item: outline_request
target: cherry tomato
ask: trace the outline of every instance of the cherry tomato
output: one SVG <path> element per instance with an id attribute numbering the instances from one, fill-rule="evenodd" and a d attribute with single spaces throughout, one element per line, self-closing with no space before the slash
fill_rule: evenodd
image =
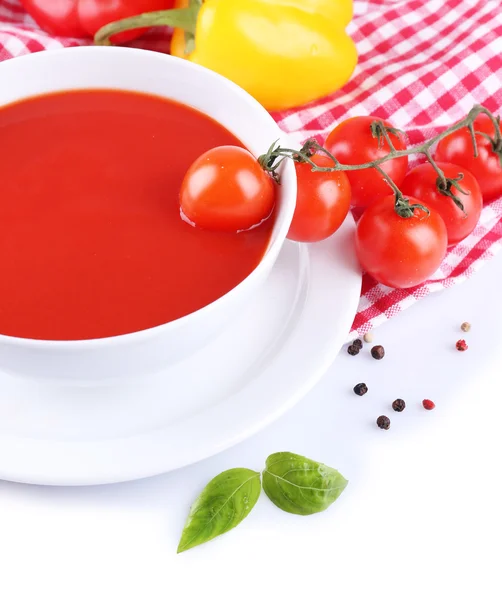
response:
<path id="1" fill-rule="evenodd" d="M 190 166 L 183 180 L 180 192 L 180 204 L 182 213 L 190 222 L 203 229 L 235 232 L 249 229 L 261 223 L 272 213 L 275 202 L 276 183 L 261 167 L 256 159 L 248 150 L 235 146 L 221 146 L 212 149 L 203 154 Z"/>
<path id="2" fill-rule="evenodd" d="M 482 194 L 478 183 L 472 174 L 465 169 L 448 163 L 437 163 L 448 179 L 458 178 L 461 173 L 464 177 L 458 182 L 460 186 L 466 193 L 462 193 L 453 187 L 449 187 L 451 191 L 463 205 L 464 211 L 456 205 L 453 199 L 439 191 L 437 186 L 438 176 L 431 164 L 427 162 L 419 165 L 410 170 L 401 186 L 401 190 L 404 194 L 414 197 L 439 213 L 445 223 L 448 234 L 448 242 L 450 246 L 458 243 L 467 237 L 475 228 L 479 220 L 483 204 Z"/>
<path id="3" fill-rule="evenodd" d="M 414 209 L 414 216 L 404 218 L 398 215 L 394 208 L 394 196 L 387 196 L 377 200 L 365 210 L 357 225 L 356 232 L 356 252 L 362 267 L 381 284 L 394 288 L 406 288 L 418 285 L 430 278 L 440 265 L 446 253 L 447 247 L 447 233 L 444 221 L 434 209 L 430 209 L 430 215 L 419 209 Z M 419 200 L 409 197 L 410 204 L 418 204 Z"/>
<path id="4" fill-rule="evenodd" d="M 333 129 L 326 139 L 325 147 L 343 164 L 363 164 L 385 156 L 390 152 L 389 144 L 383 139 L 380 146 L 377 138 L 372 136 L 371 123 L 377 119 L 371 116 L 361 116 L 348 119 Z M 384 178 L 375 168 L 346 172 L 351 186 L 352 194 L 352 202 L 353 206 L 366 207 L 378 198 L 387 196 L 392 190 Z M 381 164 L 381 168 L 387 173 L 398 187 L 402 182 L 406 174 L 408 163 L 408 157 L 404 156 Z M 406 146 L 401 135 L 389 133 L 390 138 L 396 150 L 404 150 Z M 391 127 L 390 123 L 384 121 L 385 127 Z"/>
<path id="5" fill-rule="evenodd" d="M 502 168 L 501 164 L 502 146 L 499 151 L 495 152 L 492 143 L 485 137 L 479 134 L 475 136 L 478 152 L 478 157 L 474 157 L 474 150 L 470 133 L 467 128 L 463 128 L 442 139 L 438 144 L 435 155 L 435 160 L 455 164 L 465 168 L 477 179 L 485 202 L 492 200 L 502 195 Z M 493 138 L 495 133 L 494 127 L 490 118 L 484 114 L 480 114 L 474 122 L 475 131 L 483 132 Z"/>
<path id="6" fill-rule="evenodd" d="M 152 11 L 172 8 L 175 0 L 36 0 L 22 0 L 25 9 L 39 25 L 43 29 L 52 35 L 87 38 L 92 37 L 103 26 L 114 21 Z M 112 37 L 114 43 L 120 43 L 134 39 L 143 33 L 145 29 L 136 29 Z"/>
<path id="7" fill-rule="evenodd" d="M 340 227 L 348 213 L 350 206 L 350 184 L 344 172 L 322 172 L 312 171 L 312 166 L 307 163 L 295 163 L 298 189 L 296 206 L 292 222 L 287 237 L 292 240 L 303 242 L 314 242 L 322 240 L 330 236 Z M 311 159 L 319 166 L 328 167 L 333 165 L 332 159 L 322 155 L 316 155 Z"/>

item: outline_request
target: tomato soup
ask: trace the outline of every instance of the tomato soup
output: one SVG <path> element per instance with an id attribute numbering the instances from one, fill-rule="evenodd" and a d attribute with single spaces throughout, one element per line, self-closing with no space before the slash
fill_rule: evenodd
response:
<path id="1" fill-rule="evenodd" d="M 178 194 L 185 171 L 200 154 L 217 145 L 242 144 L 217 122 L 186 106 L 149 95 L 119 91 L 92 90 L 67 92 L 40 96 L 0 108 L 0 334 L 34 339 L 69 340 L 100 338 L 129 333 L 164 324 L 202 308 L 231 290 L 257 267 L 270 241 L 273 217 L 256 229 L 240 233 L 215 233 L 194 228 L 180 219 Z"/>

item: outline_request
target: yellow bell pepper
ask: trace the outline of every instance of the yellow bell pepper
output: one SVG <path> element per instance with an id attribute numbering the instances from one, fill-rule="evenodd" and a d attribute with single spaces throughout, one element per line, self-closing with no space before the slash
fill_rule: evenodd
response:
<path id="1" fill-rule="evenodd" d="M 318 99 L 337 90 L 349 80 L 357 63 L 356 46 L 344 30 L 352 18 L 352 0 L 204 0 L 177 0 L 177 9 L 145 14 L 108 25 L 96 34 L 95 43 L 108 43 L 111 35 L 134 28 L 157 25 L 171 25 L 176 27 L 171 44 L 171 54 L 182 57 L 213 70 L 235 82 L 251 94 L 269 110 L 284 110 Z"/>

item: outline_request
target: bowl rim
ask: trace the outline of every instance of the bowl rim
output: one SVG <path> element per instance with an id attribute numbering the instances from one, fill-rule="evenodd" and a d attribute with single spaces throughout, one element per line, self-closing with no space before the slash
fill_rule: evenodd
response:
<path id="1" fill-rule="evenodd" d="M 219 298 L 195 311 L 169 322 L 145 329 L 109 337 L 72 340 L 52 340 L 25 338 L 0 334 L 0 343 L 15 346 L 57 349 L 71 351 L 135 343 L 140 342 L 177 329 L 192 321 L 202 318 L 213 309 L 231 301 L 234 296 L 242 292 L 243 288 L 249 287 L 269 262 L 274 260 L 286 238 L 295 208 L 295 202 L 291 202 L 283 211 L 276 236 L 269 244 L 262 258 L 255 268 L 239 283 Z M 77 46 L 41 51 L 20 56 L 0 63 L 0 78 L 5 68 L 14 69 L 13 64 L 50 61 L 55 56 L 70 52 L 85 55 L 100 55 L 104 52 L 125 56 L 133 54 L 140 55 L 146 60 L 157 60 L 164 61 L 167 67 L 170 63 L 175 63 L 195 75 L 202 72 L 205 76 L 213 79 L 215 86 L 220 86 L 222 92 L 238 96 L 248 105 L 250 111 L 262 112 L 262 116 L 277 133 L 275 137 L 282 145 L 288 144 L 287 138 L 269 113 L 258 101 L 242 88 L 227 78 L 207 68 L 184 59 L 154 51 L 124 47 Z M 296 172 L 292 161 L 284 161 L 281 176 L 296 188 Z M 127 87 L 116 86 L 108 88 L 100 86 L 92 89 L 102 89 L 127 90 Z M 20 97 L 20 101 L 38 96 L 34 94 Z M 65 89 L 63 85 L 53 91 L 61 91 Z M 198 110 L 204 114 L 204 110 Z"/>

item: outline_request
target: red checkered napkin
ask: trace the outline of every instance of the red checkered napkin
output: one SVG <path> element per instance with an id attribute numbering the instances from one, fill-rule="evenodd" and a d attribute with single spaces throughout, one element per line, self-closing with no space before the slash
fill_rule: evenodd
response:
<path id="1" fill-rule="evenodd" d="M 315 136 L 321 141 L 336 122 L 346 117 L 370 114 L 383 119 L 390 119 L 395 126 L 407 131 L 410 143 L 419 143 L 464 116 L 474 104 L 480 103 L 499 115 L 502 104 L 502 6 L 499 0 L 354 0 L 355 15 L 349 30 L 358 47 L 359 63 L 353 78 L 342 90 L 320 101 L 298 109 L 273 114 L 280 127 L 299 143 L 308 137 Z M 371 277 L 364 275 L 361 299 L 351 337 L 368 331 L 430 293 L 463 281 L 483 265 L 502 246 L 502 198 L 484 207 L 478 227 L 467 239 L 450 251 L 432 280 L 416 288 L 405 290 L 393 290 L 377 284 Z M 25 13 L 17 0 L 0 0 L 0 60 L 46 49 L 85 44 L 83 40 L 51 37 L 40 30 Z M 168 38 L 164 31 L 154 31 L 136 45 L 167 52 Z"/>

